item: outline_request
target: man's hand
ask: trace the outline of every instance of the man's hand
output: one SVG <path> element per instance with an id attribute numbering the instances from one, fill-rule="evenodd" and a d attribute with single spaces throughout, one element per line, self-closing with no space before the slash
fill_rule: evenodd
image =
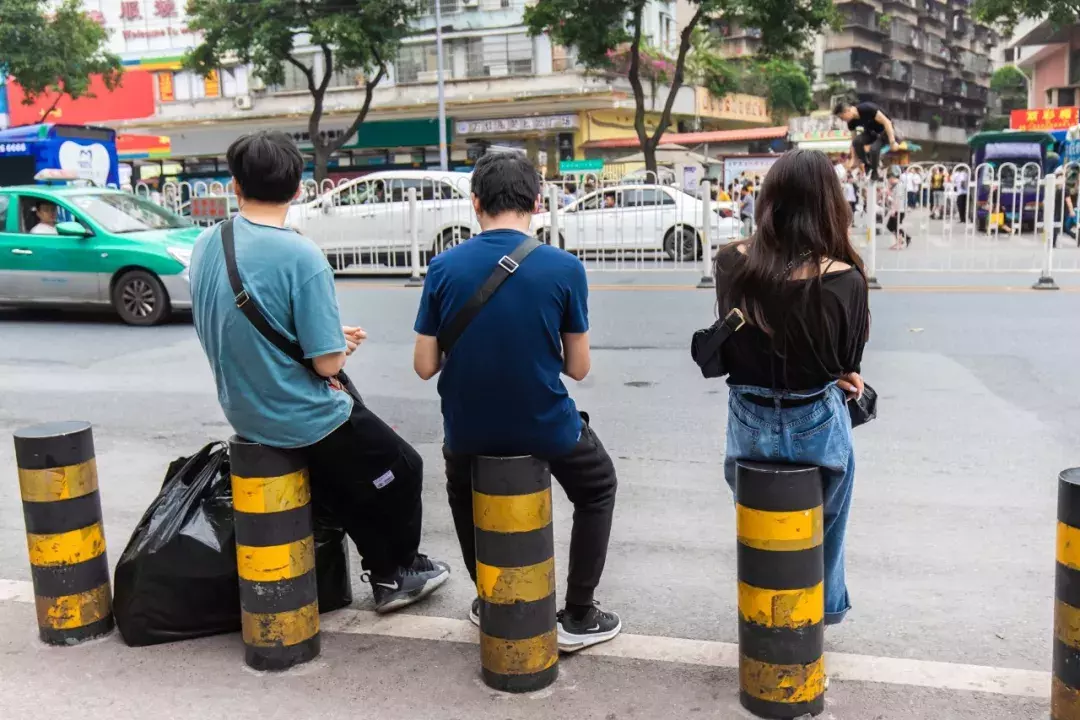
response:
<path id="1" fill-rule="evenodd" d="M 861 398 L 865 384 L 859 373 L 850 372 L 841 376 L 837 383 L 841 390 L 845 392 L 848 400 Z"/>
<path id="2" fill-rule="evenodd" d="M 902 149 L 899 143 L 895 141 L 893 141 L 890 145 L 890 151 L 893 152 L 898 152 Z"/>
<path id="3" fill-rule="evenodd" d="M 367 333 L 361 328 L 357 327 L 343 326 L 342 330 L 345 336 L 347 347 L 346 354 L 351 355 L 367 337 Z"/>

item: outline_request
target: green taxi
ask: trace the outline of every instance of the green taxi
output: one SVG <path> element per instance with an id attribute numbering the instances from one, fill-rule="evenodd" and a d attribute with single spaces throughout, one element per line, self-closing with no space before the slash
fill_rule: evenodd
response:
<path id="1" fill-rule="evenodd" d="M 112 306 L 124 321 L 133 325 L 152 325 L 165 321 L 173 311 L 191 308 L 188 268 L 194 243 L 202 228 L 140 197 L 125 192 L 88 187 L 31 185 L 0 188 L 0 305 Z"/>

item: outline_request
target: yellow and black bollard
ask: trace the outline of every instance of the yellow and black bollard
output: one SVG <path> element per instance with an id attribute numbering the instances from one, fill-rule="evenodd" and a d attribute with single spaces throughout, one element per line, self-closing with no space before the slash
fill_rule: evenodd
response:
<path id="1" fill-rule="evenodd" d="M 741 705 L 759 717 L 781 719 L 820 714 L 824 710 L 825 672 L 823 655 L 824 625 L 823 489 L 818 467 L 739 461 L 737 468 L 737 546 Z"/>
<path id="2" fill-rule="evenodd" d="M 230 458 L 240 591 L 242 628 L 246 664 L 257 670 L 283 670 L 316 658 L 320 651 L 319 620 L 309 479 L 304 460 L 299 454 L 262 445 L 233 437 L 230 441 Z"/>
<path id="3" fill-rule="evenodd" d="M 1051 720 L 1080 720 L 1080 468 L 1071 468 L 1059 474 L 1054 628 L 1053 667 L 1051 697 Z"/>
<path id="4" fill-rule="evenodd" d="M 114 625 L 111 604 L 111 592 L 91 424 L 80 420 L 42 424 L 14 432 L 14 442 L 40 636 L 44 642 L 54 645 L 69 645 L 109 633 Z"/>
<path id="5" fill-rule="evenodd" d="M 480 639 L 482 674 L 489 687 L 508 692 L 529 692 L 545 688 L 556 680 L 558 673 L 558 653 L 550 467 L 532 456 L 506 458 L 478 456 L 473 463 L 472 479 L 478 595 L 480 600 Z"/>

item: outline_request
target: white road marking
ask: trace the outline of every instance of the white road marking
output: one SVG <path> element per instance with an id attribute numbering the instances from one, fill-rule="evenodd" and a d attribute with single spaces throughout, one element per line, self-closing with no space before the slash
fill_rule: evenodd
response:
<path id="1" fill-rule="evenodd" d="M 893 658 L 843 653 L 826 653 L 826 666 L 830 680 L 869 682 L 991 694 L 1049 699 L 1051 676 L 1048 672 L 910 659 Z M 477 629 L 469 620 L 407 614 L 381 615 L 365 610 L 344 609 L 323 615 L 320 624 L 324 632 L 478 644 Z M 612 641 L 582 651 L 588 655 L 725 668 L 738 668 L 738 646 L 730 643 L 655 636 L 623 634 Z M 0 580 L 0 601 L 34 603 L 34 597 L 31 582 Z"/>

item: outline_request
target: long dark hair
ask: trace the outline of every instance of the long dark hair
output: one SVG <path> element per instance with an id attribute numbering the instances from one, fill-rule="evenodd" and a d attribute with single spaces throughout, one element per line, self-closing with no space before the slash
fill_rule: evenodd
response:
<path id="1" fill-rule="evenodd" d="M 770 169 L 765 177 L 755 209 L 755 232 L 745 243 L 746 259 L 723 271 L 720 254 L 716 262 L 716 278 L 726 272 L 728 281 L 717 283 L 718 303 L 722 313 L 726 308 L 739 307 L 750 322 L 772 337 L 775 330 L 766 315 L 767 306 L 776 307 L 776 300 L 787 298 L 782 304 L 792 313 L 805 319 L 804 311 L 808 303 L 821 306 L 821 266 L 831 260 L 845 262 L 858 270 L 865 277 L 864 264 L 847 237 L 852 215 L 835 170 L 825 154 L 811 150 L 793 150 L 783 155 Z M 807 265 L 814 269 L 807 282 L 789 283 L 795 274 Z"/>

